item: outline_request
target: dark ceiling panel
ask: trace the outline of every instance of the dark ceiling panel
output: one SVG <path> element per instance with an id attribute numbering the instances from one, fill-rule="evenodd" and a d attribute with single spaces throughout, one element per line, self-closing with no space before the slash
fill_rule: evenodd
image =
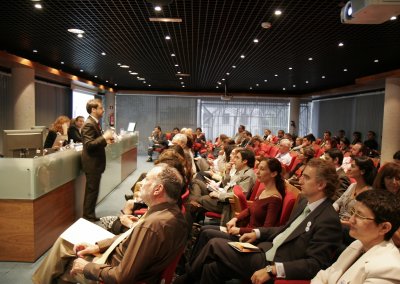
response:
<path id="1" fill-rule="evenodd" d="M 40 1 L 44 9 L 34 9 L 35 2 L 27 0 L 0 1 L 0 49 L 86 78 L 118 89 L 153 90 L 223 91 L 223 84 L 227 83 L 229 92 L 300 94 L 353 84 L 356 78 L 400 68 L 400 20 L 391 21 L 378 25 L 341 25 L 339 16 L 343 1 L 321 0 L 274 1 L 256 0 L 176 0 L 159 12 L 155 12 L 152 5 L 144 0 L 47 0 Z M 150 17 L 182 17 L 182 23 L 156 23 L 148 21 Z M 83 39 L 66 31 L 70 28 L 79 28 L 85 31 Z M 272 23 L 271 29 L 263 29 L 260 24 L 267 21 Z M 190 77 L 175 76 L 177 72 L 189 73 Z M 278 17 L 273 14 L 278 7 L 283 13 Z M 129 69 L 120 68 L 117 63 L 129 65 Z M 138 75 L 129 75 L 128 70 L 139 73 Z M 145 78 L 145 84 L 136 77 Z M 168 34 L 172 40 L 164 39 Z M 337 45 L 343 41 L 343 48 Z"/>

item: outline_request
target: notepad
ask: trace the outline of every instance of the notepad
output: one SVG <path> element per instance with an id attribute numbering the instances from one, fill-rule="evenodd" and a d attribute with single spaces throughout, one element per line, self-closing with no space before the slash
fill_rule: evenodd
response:
<path id="1" fill-rule="evenodd" d="M 238 251 L 248 253 L 255 252 L 259 252 L 260 250 L 260 248 L 249 243 L 237 242 L 228 242 L 228 243 L 230 246 Z"/>
<path id="2" fill-rule="evenodd" d="M 86 220 L 86 219 L 81 218 L 78 220 L 63 232 L 60 237 L 74 245 L 79 243 L 83 243 L 94 244 L 99 241 L 105 239 L 114 237 L 115 235 L 101 227 L 93 223 Z"/>

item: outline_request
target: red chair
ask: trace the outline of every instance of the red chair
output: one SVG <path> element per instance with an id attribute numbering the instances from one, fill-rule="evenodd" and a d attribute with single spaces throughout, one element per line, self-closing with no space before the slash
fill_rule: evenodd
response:
<path id="1" fill-rule="evenodd" d="M 273 157 L 272 158 L 276 157 L 276 155 L 277 155 L 279 151 L 279 147 L 277 146 L 273 146 L 270 151 L 269 153 L 269 157 Z"/>
<path id="2" fill-rule="evenodd" d="M 221 219 L 222 217 L 222 215 L 221 214 L 209 211 L 208 210 L 205 214 L 206 217 L 213 219 Z"/>
<path id="3" fill-rule="evenodd" d="M 281 226 L 285 224 L 288 220 L 295 204 L 295 203 L 297 196 L 290 190 L 286 189 L 286 193 L 284 198 L 283 200 L 282 209 L 279 222 L 279 226 Z"/>
<path id="4" fill-rule="evenodd" d="M 246 196 L 244 195 L 242 187 L 238 185 L 235 185 L 233 188 L 233 192 L 234 194 L 232 200 L 230 200 L 232 211 L 234 214 L 238 214 L 245 209 L 248 208 L 247 199 L 246 201 Z"/>

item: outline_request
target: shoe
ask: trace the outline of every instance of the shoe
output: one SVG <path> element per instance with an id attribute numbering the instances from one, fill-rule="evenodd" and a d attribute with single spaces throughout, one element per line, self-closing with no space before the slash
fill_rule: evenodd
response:
<path id="1" fill-rule="evenodd" d="M 125 197 L 126 201 L 133 199 L 133 195 L 131 195 L 125 194 Z"/>
<path id="2" fill-rule="evenodd" d="M 145 161 L 148 162 L 152 162 L 154 160 L 150 157 Z"/>

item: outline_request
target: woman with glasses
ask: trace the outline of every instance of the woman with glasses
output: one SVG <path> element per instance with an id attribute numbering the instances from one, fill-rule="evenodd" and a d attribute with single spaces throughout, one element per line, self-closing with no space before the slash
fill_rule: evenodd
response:
<path id="1" fill-rule="evenodd" d="M 400 252 L 391 239 L 395 231 L 398 230 L 400 223 L 400 202 L 399 197 L 388 191 L 371 190 L 362 192 L 358 195 L 349 220 L 350 228 L 350 235 L 356 240 L 345 249 L 334 264 L 325 270 L 321 270 L 311 282 L 315 284 L 332 283 L 350 283 L 354 284 L 369 283 L 379 284 L 380 283 L 400 283 Z"/>

